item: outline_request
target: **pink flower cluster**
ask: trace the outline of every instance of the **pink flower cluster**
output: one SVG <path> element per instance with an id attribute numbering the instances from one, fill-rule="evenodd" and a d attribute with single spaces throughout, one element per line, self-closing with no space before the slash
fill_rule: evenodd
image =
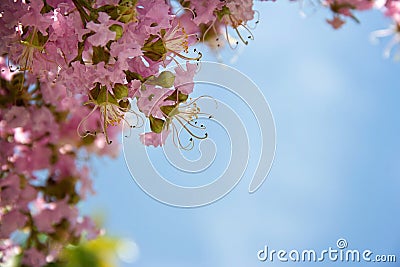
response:
<path id="1" fill-rule="evenodd" d="M 326 21 L 335 29 L 340 28 L 345 22 L 344 18 L 348 17 L 352 19 L 357 22 L 359 21 L 353 12 L 357 11 L 363 11 L 370 10 L 374 8 L 380 9 L 384 12 L 386 16 L 391 17 L 398 24 L 400 14 L 398 6 L 399 2 L 395 0 L 378 1 L 370 0 L 325 0 L 324 5 L 329 7 L 332 12 L 333 12 L 334 16 L 333 18 Z"/>
<path id="2" fill-rule="evenodd" d="M 91 154 L 117 156 L 118 143 L 111 144 L 119 130 L 118 126 L 134 103 L 150 125 L 151 131 L 139 137 L 145 145 L 161 146 L 170 132 L 177 134 L 176 124 L 190 123 L 201 114 L 196 102 L 189 97 L 193 90 L 193 78 L 197 69 L 196 62 L 202 57 L 200 52 L 189 53 L 189 47 L 201 41 L 207 42 L 213 34 L 218 35 L 223 27 L 232 27 L 246 44 L 238 29 L 255 17 L 251 1 L 228 0 L 224 1 L 179 1 L 181 11 L 177 11 L 168 0 L 100 0 L 96 1 L 76 0 L 2 0 L 0 7 L 0 139 L 0 265 L 13 259 L 25 266 L 41 266 L 57 261 L 57 257 L 64 245 L 77 243 L 83 238 L 94 238 L 99 231 L 89 217 L 81 216 L 76 205 L 89 193 L 93 193 L 88 164 L 85 159 Z M 173 72 L 161 70 L 172 62 L 178 63 Z M 181 64 L 177 61 L 183 59 L 187 63 Z"/>
<path id="3" fill-rule="evenodd" d="M 202 139 L 208 137 L 191 131 L 190 127 L 205 130 L 194 122 L 200 115 L 205 115 L 190 96 L 194 88 L 193 79 L 201 53 L 188 48 L 201 41 L 213 48 L 242 43 L 246 44 L 254 38 L 247 23 L 256 18 L 252 0 L 181 0 L 177 1 L 155 0 L 2 0 L 0 6 L 0 152 L 0 265 L 15 258 L 24 266 L 43 266 L 51 262 L 56 262 L 60 250 L 67 244 L 76 244 L 83 238 L 94 238 L 98 232 L 91 219 L 80 215 L 77 205 L 89 193 L 93 193 L 88 163 L 84 160 L 91 154 L 116 156 L 119 150 L 117 142 L 111 144 L 120 130 L 117 126 L 121 124 L 128 112 L 133 112 L 130 105 L 136 105 L 140 112 L 136 116 L 149 124 L 151 131 L 138 137 L 144 145 L 162 146 L 170 133 L 179 148 L 192 148 L 194 138 Z M 376 8 L 382 9 L 385 15 L 393 20 L 394 26 L 388 32 L 395 35 L 390 47 L 400 42 L 400 1 L 386 0 L 379 7 L 376 0 L 327 0 L 323 3 L 334 13 L 334 18 L 328 21 L 335 29 L 340 28 L 348 17 L 358 21 L 354 12 Z M 187 145 L 180 142 L 178 127 L 186 129 L 192 137 Z M 172 71 L 162 70 L 172 62 L 178 64 Z M 388 34 L 387 29 L 379 34 Z"/>
<path id="4" fill-rule="evenodd" d="M 28 266 L 43 266 L 49 255 L 55 258 L 64 244 L 77 242 L 84 231 L 91 239 L 98 231 L 88 217 L 80 217 L 76 204 L 92 191 L 89 169 L 82 157 L 89 152 L 96 152 L 97 154 L 115 156 L 117 152 L 117 146 L 104 146 L 104 136 L 89 136 L 83 139 L 77 135 L 77 127 L 89 110 L 79 97 L 67 97 L 65 89 L 52 93 L 58 90 L 56 83 L 48 82 L 25 83 L 23 72 L 10 72 L 7 60 L 1 58 L 1 75 L 0 144 L 1 151 L 0 162 L 1 173 L 0 180 L 0 236 L 1 262 L 7 261 L 16 252 L 20 253 L 23 246 L 26 250 L 23 254 L 22 263 Z M 10 238 L 14 233 L 24 240 L 24 244 L 17 244 Z M 95 129 L 98 125 L 98 119 L 94 116 L 88 123 Z M 118 132 L 113 129 L 112 135 Z"/>
<path id="5" fill-rule="evenodd" d="M 392 48 L 400 43 L 400 2 L 396 0 L 384 0 L 380 1 L 372 0 L 325 0 L 324 5 L 330 8 L 334 15 L 332 19 L 327 19 L 327 22 L 335 29 L 341 28 L 346 23 L 345 18 L 350 18 L 358 23 L 360 22 L 354 13 L 357 11 L 364 11 L 374 9 L 380 10 L 384 15 L 392 20 L 392 25 L 387 29 L 376 31 L 372 33 L 372 38 L 380 37 L 384 37 L 392 35 L 393 37 L 387 46 L 384 52 L 385 56 L 389 58 Z M 400 53 L 397 53 L 396 57 L 400 57 Z"/>

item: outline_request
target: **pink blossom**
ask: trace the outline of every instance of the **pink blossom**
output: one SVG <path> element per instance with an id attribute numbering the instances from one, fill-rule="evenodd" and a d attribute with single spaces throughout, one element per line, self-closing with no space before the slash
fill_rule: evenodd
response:
<path id="1" fill-rule="evenodd" d="M 30 123 L 30 114 L 28 110 L 24 107 L 18 106 L 13 106 L 5 113 L 4 118 L 7 124 L 7 127 L 12 128 L 20 127 L 24 127 L 29 121 Z"/>
<path id="2" fill-rule="evenodd" d="M 176 77 L 174 83 L 175 88 L 177 89 L 184 94 L 188 95 L 193 92 L 194 85 L 193 80 L 195 74 L 197 69 L 197 65 L 186 62 L 186 70 L 185 70 L 180 66 L 176 67 L 175 69 Z"/>
<path id="3" fill-rule="evenodd" d="M 59 134 L 59 126 L 56 122 L 53 113 L 49 109 L 44 106 L 40 108 L 33 108 L 31 112 L 31 119 L 32 117 L 31 124 L 32 122 L 31 129 L 32 129 L 31 134 L 31 138 L 35 139 L 40 138 L 42 142 L 49 142 L 53 141 L 57 139 Z"/>
<path id="4" fill-rule="evenodd" d="M 396 23 L 400 24 L 400 2 L 398 1 L 388 1 L 387 5 L 386 3 L 386 8 L 385 15 L 392 18 Z"/>
<path id="5" fill-rule="evenodd" d="M 34 221 L 36 226 L 39 231 L 47 233 L 53 233 L 54 231 L 53 225 L 58 224 L 63 218 L 69 221 L 74 222 L 77 214 L 77 210 L 69 205 L 66 200 L 63 200 L 53 204 L 56 204 L 44 209 L 34 216 Z"/>
<path id="6" fill-rule="evenodd" d="M 20 18 L 28 12 L 28 6 L 22 3 L 24 2 L 22 1 L 6 0 L 2 0 L 1 5 L 2 12 L 2 16 L 0 18 L 1 24 L 0 22 L 1 27 L 4 27 L 8 29 L 14 30 L 14 27 L 17 25 Z M 35 3 L 38 4 L 38 2 Z"/>
<path id="7" fill-rule="evenodd" d="M 57 162 L 52 165 L 49 169 L 53 173 L 57 172 L 59 174 L 57 177 L 53 178 L 56 182 L 58 182 L 66 177 L 72 178 L 71 177 L 79 175 L 76 164 L 75 163 L 75 159 L 72 155 L 68 154 L 60 154 L 59 153 Z"/>
<path id="8" fill-rule="evenodd" d="M 193 21 L 193 15 L 191 12 L 187 12 L 176 18 L 175 19 L 179 25 L 181 25 L 188 36 L 187 40 L 189 46 L 196 44 L 198 41 L 197 37 L 200 30 L 199 26 L 195 23 Z"/>
<path id="9" fill-rule="evenodd" d="M 96 2 L 96 6 L 98 7 L 106 5 L 114 5 L 114 6 L 118 4 L 119 0 L 97 0 Z"/>
<path id="10" fill-rule="evenodd" d="M 139 22 L 138 27 L 142 33 L 152 34 L 154 35 L 158 34 L 161 29 L 168 29 L 170 26 L 170 21 L 172 17 L 170 13 L 170 6 L 163 0 L 139 0 L 137 6 L 142 8 L 137 8 Z"/>
<path id="11" fill-rule="evenodd" d="M 86 198 L 87 193 L 94 194 L 95 192 L 93 188 L 93 184 L 91 178 L 90 180 L 89 168 L 86 166 L 84 166 L 80 171 L 81 176 L 80 181 L 80 187 L 79 194 L 83 200 L 84 199 Z"/>
<path id="12" fill-rule="evenodd" d="M 43 106 L 44 107 L 38 108 L 34 108 L 32 114 L 32 119 L 33 121 L 32 130 L 35 131 L 41 132 L 50 130 L 55 125 L 54 117 L 51 111 L 47 108 Z"/>
<path id="13" fill-rule="evenodd" d="M 150 132 L 140 134 L 140 139 L 143 144 L 147 146 L 152 146 L 156 147 L 164 145 L 167 137 L 168 137 L 170 131 L 169 130 L 165 130 L 160 133 Z"/>
<path id="14" fill-rule="evenodd" d="M 40 79 L 41 83 L 41 90 L 43 95 L 43 99 L 46 104 L 50 104 L 58 108 L 56 109 L 59 110 L 65 110 L 64 106 L 60 104 L 67 96 L 66 94 L 67 90 L 65 85 L 61 82 L 54 82 L 55 77 L 56 79 L 56 74 L 54 73 L 48 73 L 48 75 L 47 76 Z"/>
<path id="15" fill-rule="evenodd" d="M 62 15 L 60 7 L 53 11 L 52 19 L 51 30 L 48 42 L 46 45 L 46 50 L 48 55 L 55 56 L 60 56 L 64 57 L 65 62 L 58 62 L 60 66 L 65 65 L 74 59 L 78 54 L 76 47 L 78 46 L 78 41 L 81 41 L 82 35 L 91 31 L 83 28 L 82 24 L 76 22 L 77 18 L 73 15 L 67 16 Z M 52 43 L 56 48 L 49 54 L 49 47 Z"/>
<path id="16" fill-rule="evenodd" d="M 36 49 L 33 53 L 33 58 L 35 58 L 35 64 L 32 64 L 29 66 L 30 70 L 30 75 L 40 79 L 53 76 L 53 80 L 58 71 L 60 66 L 66 67 L 67 64 L 64 57 L 60 54 L 60 48 L 57 48 L 55 44 L 51 42 L 47 42 L 45 46 L 45 50 L 41 52 Z"/>
<path id="17" fill-rule="evenodd" d="M 352 13 L 352 10 L 365 10 L 370 9 L 374 6 L 374 1 L 366 0 L 327 0 L 326 3 L 330 5 L 332 10 L 337 13 L 347 16 L 354 17 Z"/>
<path id="18" fill-rule="evenodd" d="M 66 6 L 72 8 L 70 7 L 74 7 L 73 6 L 72 0 L 46 0 L 47 4 L 55 8 L 65 7 Z"/>
<path id="19" fill-rule="evenodd" d="M 78 37 L 79 42 L 82 42 L 83 40 L 83 35 L 84 35 L 90 32 L 90 30 L 89 29 L 85 29 L 83 25 L 78 12 L 74 12 L 76 13 L 72 13 L 68 16 L 71 22 L 71 25 L 73 28 L 77 37 Z"/>
<path id="20" fill-rule="evenodd" d="M 16 72 L 11 72 L 6 60 L 4 57 L 0 57 L 0 77 L 5 80 L 10 81 L 15 73 Z"/>
<path id="21" fill-rule="evenodd" d="M 11 233 L 18 229 L 23 227 L 27 221 L 27 219 L 25 215 L 24 215 L 19 211 L 14 209 L 8 212 L 1 216 L 0 233 L 0 239 L 8 238 Z"/>
<path id="22" fill-rule="evenodd" d="M 149 60 L 147 60 L 141 57 L 134 57 L 136 58 L 128 59 L 129 69 L 131 71 L 139 74 L 144 77 L 146 77 L 157 74 L 159 71 L 159 67 L 160 69 L 161 62 L 156 62 Z"/>
<path id="23" fill-rule="evenodd" d="M 35 143 L 31 148 L 24 146 L 19 146 L 20 150 L 19 153 L 14 154 L 15 160 L 14 164 L 16 169 L 21 171 L 25 170 L 28 171 L 32 171 L 47 168 L 51 159 L 52 153 L 51 149 L 49 147 L 45 146 Z"/>
<path id="24" fill-rule="evenodd" d="M 95 78 L 95 69 L 92 67 L 86 66 L 77 61 L 76 61 L 71 64 L 71 67 L 65 70 L 61 70 L 60 75 L 60 80 L 62 80 L 64 85 L 69 92 L 76 94 L 85 94 L 95 86 L 93 85 Z"/>
<path id="25" fill-rule="evenodd" d="M 28 212 L 29 210 L 28 205 L 30 202 L 35 200 L 37 196 L 37 190 L 32 185 L 28 184 L 27 184 L 21 189 L 20 193 L 19 198 L 17 202 L 17 207 L 20 207 L 20 211 L 23 211 Z"/>
<path id="26" fill-rule="evenodd" d="M 99 83 L 107 87 L 109 91 L 112 91 L 112 88 L 115 83 L 124 83 L 125 77 L 126 76 L 124 72 L 123 71 L 123 66 L 121 66 L 117 63 L 113 65 L 107 65 L 103 62 L 101 62 L 94 66 L 94 71 L 96 74 L 94 81 Z"/>
<path id="27" fill-rule="evenodd" d="M 98 19 L 100 23 L 95 23 L 91 21 L 87 23 L 87 29 L 91 30 L 95 32 L 95 34 L 89 37 L 88 40 L 93 46 L 105 46 L 110 40 L 114 40 L 117 34 L 109 29 L 111 25 L 116 23 L 114 20 L 114 22 L 110 20 L 110 16 L 106 13 L 102 12 L 99 12 L 99 16 Z"/>
<path id="28" fill-rule="evenodd" d="M 76 226 L 75 230 L 75 234 L 77 234 L 79 236 L 83 234 L 84 233 L 86 233 L 86 238 L 89 240 L 96 238 L 100 233 L 101 231 L 97 227 L 91 218 L 90 218 L 86 216 L 82 218 L 78 218 L 77 226 Z"/>
<path id="29" fill-rule="evenodd" d="M 21 191 L 20 186 L 20 180 L 18 176 L 16 175 L 10 175 L 0 180 L 1 200 L 1 205 L 5 206 L 14 204 L 17 200 L 19 196 Z"/>
<path id="30" fill-rule="evenodd" d="M 128 96 L 131 98 L 138 96 L 140 96 L 139 92 L 138 92 L 140 88 L 142 83 L 138 80 L 132 80 L 128 85 Z"/>
<path id="31" fill-rule="evenodd" d="M 41 14 L 40 12 L 44 5 L 42 0 L 31 0 L 29 6 L 27 13 L 20 19 L 22 24 L 26 26 L 32 26 L 36 27 L 45 37 L 47 34 L 46 29 L 51 25 L 52 21 L 51 19 L 51 15 L 47 14 Z"/>
<path id="32" fill-rule="evenodd" d="M 163 105 L 167 105 L 169 104 L 164 102 L 167 97 L 173 93 L 173 90 L 165 88 L 158 87 L 151 85 L 144 85 L 139 91 L 139 97 L 137 103 L 139 109 L 147 116 L 151 115 L 158 118 L 163 118 L 163 114 L 160 108 Z"/>
<path id="33" fill-rule="evenodd" d="M 231 25 L 236 28 L 239 25 L 246 22 L 251 20 L 254 18 L 253 1 L 251 0 L 228 0 L 226 4 L 226 7 L 228 7 L 231 14 L 231 17 L 227 16 L 224 16 L 224 21 L 225 19 L 226 24 Z"/>
<path id="34" fill-rule="evenodd" d="M 111 45 L 110 53 L 112 57 L 117 57 L 119 62 L 122 64 L 122 69 L 128 69 L 129 67 L 127 60 L 131 58 L 137 57 L 143 55 L 141 49 L 144 43 L 143 34 L 137 34 L 131 30 L 133 30 L 134 25 L 135 24 L 131 23 L 124 33 L 122 37 Z"/>
<path id="35" fill-rule="evenodd" d="M 198 25 L 199 25 L 203 23 L 206 24 L 210 22 L 216 21 L 216 17 L 214 13 L 215 10 L 221 8 L 223 4 L 221 1 L 215 1 L 199 0 L 197 1 L 191 1 L 190 3 L 193 10 L 194 13 L 195 11 L 196 17 L 192 21 Z"/>
<path id="36" fill-rule="evenodd" d="M 45 265 L 46 263 L 46 255 L 45 255 L 40 251 L 35 248 L 30 248 L 24 252 L 24 256 L 22 260 L 22 263 L 27 266 L 34 267 L 41 267 Z"/>

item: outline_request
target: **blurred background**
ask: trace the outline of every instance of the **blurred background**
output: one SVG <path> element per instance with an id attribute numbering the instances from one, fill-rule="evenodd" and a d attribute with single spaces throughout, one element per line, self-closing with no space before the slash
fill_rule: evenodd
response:
<path id="1" fill-rule="evenodd" d="M 390 38 L 383 39 L 379 45 L 372 45 L 369 39 L 371 31 L 387 28 L 390 22 L 379 12 L 357 13 L 361 25 L 349 20 L 342 29 L 335 31 L 324 20 L 331 16 L 326 10 L 317 9 L 315 13 L 308 9 L 306 18 L 301 17 L 298 3 L 279 2 L 255 3 L 260 15 L 260 23 L 253 32 L 255 39 L 248 46 L 231 51 L 228 47 L 221 53 L 222 61 L 246 74 L 260 87 L 271 107 L 276 122 L 277 144 L 275 161 L 267 180 L 255 194 L 248 194 L 248 186 L 252 177 L 247 174 L 232 192 L 212 205 L 191 209 L 174 208 L 155 201 L 139 189 L 131 177 L 122 154 L 115 160 L 105 158 L 93 160 L 93 175 L 96 194 L 80 207 L 86 214 L 101 214 L 104 218 L 104 227 L 108 235 L 124 239 L 126 246 L 119 250 L 120 266 L 202 267 L 207 266 L 231 267 L 242 266 L 305 266 L 305 263 L 259 262 L 256 253 L 267 245 L 272 250 L 312 249 L 319 251 L 331 247 L 336 248 L 336 242 L 340 237 L 347 240 L 349 249 L 370 250 L 377 254 L 395 254 L 400 262 L 400 215 L 400 200 L 398 192 L 400 188 L 400 111 L 400 64 L 383 57 L 383 51 Z M 327 260 L 321 263 L 306 263 L 327 266 L 361 266 L 357 263 L 332 262 Z M 216 54 L 200 46 L 206 60 L 217 61 Z M 369 263 L 365 265 L 398 266 L 398 263 Z M 253 141 L 252 154 L 258 152 L 257 141 Z M 196 93 L 203 94 L 201 87 L 196 86 Z M 250 133 L 254 123 L 249 122 Z M 214 135 L 216 143 L 219 137 Z M 204 177 L 206 183 L 210 177 Z M 256 167 L 250 163 L 249 168 Z"/>

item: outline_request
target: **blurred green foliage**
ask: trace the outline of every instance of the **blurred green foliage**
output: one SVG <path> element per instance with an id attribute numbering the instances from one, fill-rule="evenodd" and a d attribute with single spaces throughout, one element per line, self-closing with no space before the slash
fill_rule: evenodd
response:
<path id="1" fill-rule="evenodd" d="M 84 242 L 81 244 L 76 246 L 72 245 L 68 245 L 61 253 L 61 255 L 57 262 L 50 263 L 45 267 L 117 267 L 118 258 L 117 253 L 117 249 L 121 242 L 119 239 L 106 236 L 102 236 L 94 240 Z"/>

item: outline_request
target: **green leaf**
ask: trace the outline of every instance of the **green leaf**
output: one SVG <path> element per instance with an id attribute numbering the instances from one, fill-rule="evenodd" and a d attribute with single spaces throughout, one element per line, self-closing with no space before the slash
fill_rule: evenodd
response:
<path id="1" fill-rule="evenodd" d="M 161 29 L 160 32 L 161 36 L 164 37 L 166 33 L 166 30 L 165 29 Z"/>
<path id="2" fill-rule="evenodd" d="M 109 93 L 107 88 L 103 86 L 100 90 L 98 97 L 95 99 L 97 104 L 99 105 L 105 103 L 109 103 L 113 104 L 118 105 L 118 103 L 114 96 L 113 95 Z"/>
<path id="3" fill-rule="evenodd" d="M 124 72 L 126 76 L 128 82 L 132 81 L 133 80 L 138 80 L 142 82 L 144 81 L 144 78 L 139 74 L 134 72 L 128 71 L 130 70 L 125 70 Z"/>
<path id="4" fill-rule="evenodd" d="M 157 41 L 153 42 L 151 41 L 156 38 L 154 36 L 150 36 L 150 37 L 145 44 L 142 49 L 144 55 L 150 59 L 154 61 L 156 61 L 160 60 L 167 51 L 162 40 L 159 38 Z"/>
<path id="5" fill-rule="evenodd" d="M 165 121 L 161 119 L 155 118 L 154 118 L 151 114 L 149 118 L 150 122 L 150 127 L 152 131 L 153 132 L 157 133 L 161 133 L 163 129 Z"/>
<path id="6" fill-rule="evenodd" d="M 109 60 L 110 56 L 110 53 L 107 51 L 106 51 L 104 47 L 98 46 L 93 46 L 93 55 L 92 60 L 94 64 L 97 64 L 101 62 L 105 62 L 105 64 L 107 64 Z"/>
<path id="7" fill-rule="evenodd" d="M 151 60 L 157 62 L 155 61 L 159 61 L 162 57 L 162 55 L 151 51 L 146 51 L 148 52 L 143 52 L 143 55 Z"/>
<path id="8" fill-rule="evenodd" d="M 160 86 L 164 88 L 169 88 L 173 86 L 175 78 L 175 76 L 172 72 L 168 71 L 164 71 L 160 73 L 158 77 L 153 77 L 149 78 L 146 82 L 147 84 L 156 85 Z"/>
<path id="9" fill-rule="evenodd" d="M 137 0 L 123 0 L 119 2 L 118 9 L 118 14 L 120 14 L 119 18 L 119 22 L 120 21 L 124 23 L 135 22 L 137 21 L 136 14 L 136 10 Z"/>
<path id="10" fill-rule="evenodd" d="M 97 8 L 96 12 L 104 12 L 108 14 L 111 18 L 111 19 L 115 20 L 119 17 L 118 10 L 117 6 L 107 5 L 105 5 L 98 8 Z"/>
<path id="11" fill-rule="evenodd" d="M 179 1 L 182 7 L 185 8 L 189 8 L 190 6 L 190 1 L 181 0 Z"/>
<path id="12" fill-rule="evenodd" d="M 44 1 L 44 5 L 40 11 L 40 14 L 44 14 L 54 10 L 54 8 L 48 4 L 46 3 L 48 2 Z"/>
<path id="13" fill-rule="evenodd" d="M 175 90 L 174 93 L 173 93 L 168 97 L 165 99 L 168 100 L 177 101 L 177 99 L 179 103 L 184 102 L 188 99 L 188 95 L 184 94 L 180 92 L 177 91 L 179 90 Z"/>
<path id="14" fill-rule="evenodd" d="M 48 179 L 45 187 L 43 187 L 43 191 L 47 196 L 51 196 L 54 197 L 58 199 L 64 199 L 68 194 L 70 198 L 72 196 L 70 195 L 75 195 L 75 187 L 77 179 L 74 177 L 66 177 L 60 181 L 57 181 L 57 182 L 52 179 Z"/>
<path id="15" fill-rule="evenodd" d="M 92 89 L 89 91 L 90 96 L 89 99 L 97 99 L 97 98 L 99 94 L 101 89 L 100 88 L 100 84 L 98 83 L 96 83 L 96 86 Z"/>
<path id="16" fill-rule="evenodd" d="M 18 73 L 14 75 L 11 81 L 11 82 L 8 83 L 8 88 L 9 90 L 17 92 L 21 87 L 21 86 L 24 82 L 24 74 L 22 73 Z"/>
<path id="17" fill-rule="evenodd" d="M 231 13 L 229 9 L 226 5 L 224 5 L 221 10 L 217 11 L 217 15 L 218 19 L 219 20 L 221 21 L 224 16 L 227 15 L 231 14 Z"/>

